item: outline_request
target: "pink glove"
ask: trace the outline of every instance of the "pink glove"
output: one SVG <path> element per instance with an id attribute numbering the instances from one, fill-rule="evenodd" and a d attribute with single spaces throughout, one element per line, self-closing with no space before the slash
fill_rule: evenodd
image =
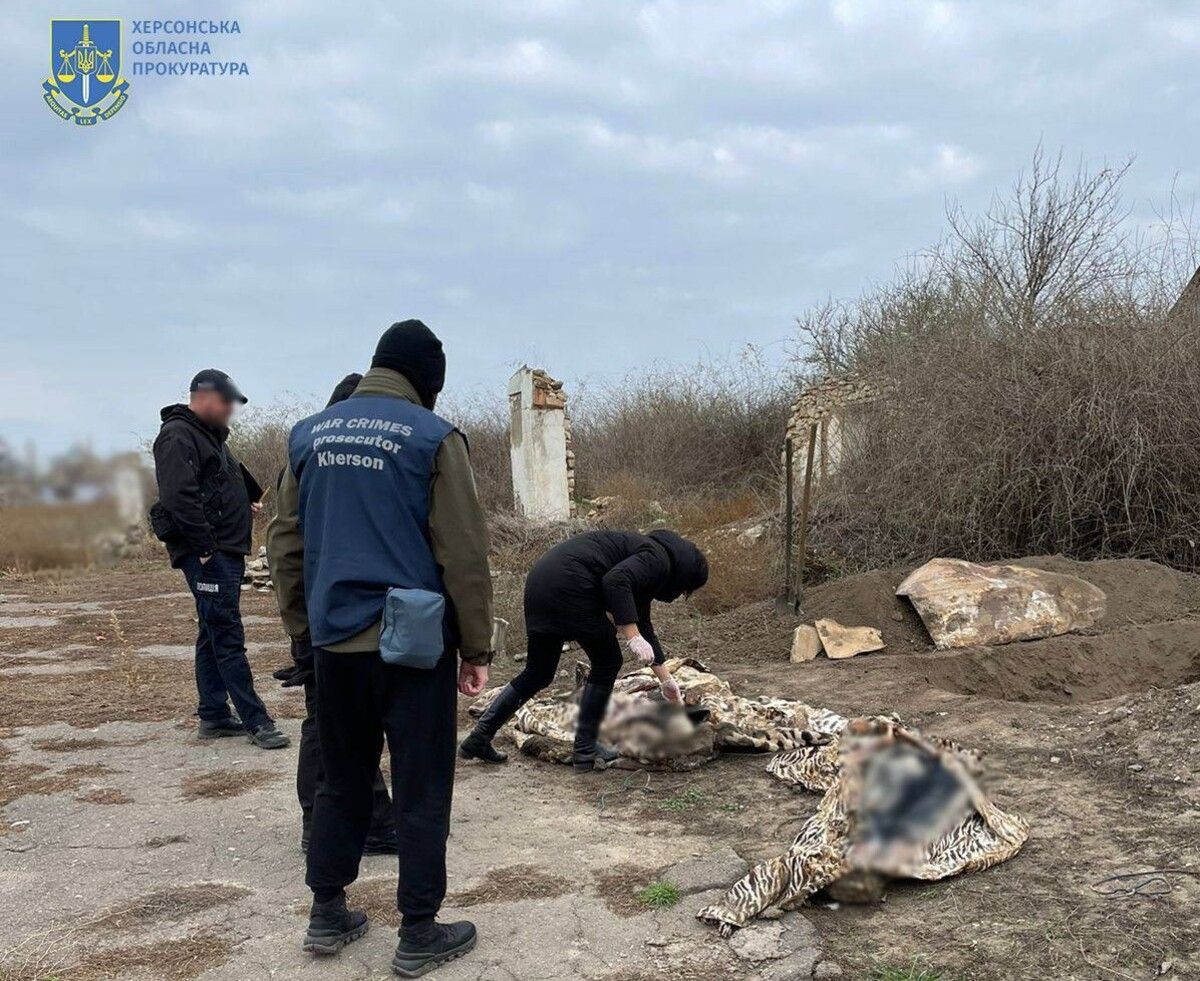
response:
<path id="1" fill-rule="evenodd" d="M 660 683 L 660 688 L 662 695 L 669 701 L 677 703 L 682 703 L 682 693 L 678 682 L 672 677 Z"/>
<path id="2" fill-rule="evenodd" d="M 627 645 L 631 654 L 635 656 L 640 665 L 644 666 L 648 666 L 652 664 L 654 660 L 654 651 L 650 643 L 643 636 L 637 635 L 627 640 Z"/>

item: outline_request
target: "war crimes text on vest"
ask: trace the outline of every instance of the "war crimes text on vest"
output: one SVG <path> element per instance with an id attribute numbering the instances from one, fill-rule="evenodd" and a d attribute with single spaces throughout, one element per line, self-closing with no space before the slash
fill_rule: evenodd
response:
<path id="1" fill-rule="evenodd" d="M 412 433 L 412 426 L 385 419 L 368 417 L 358 417 L 349 419 L 335 418 L 327 419 L 314 425 L 310 433 L 313 437 L 312 448 L 315 452 L 327 445 L 372 447 L 387 453 L 397 453 L 403 449 L 403 443 L 389 436 L 409 437 Z M 316 453 L 317 466 L 359 466 L 376 470 L 384 470 L 384 461 L 376 456 L 325 451 Z"/>

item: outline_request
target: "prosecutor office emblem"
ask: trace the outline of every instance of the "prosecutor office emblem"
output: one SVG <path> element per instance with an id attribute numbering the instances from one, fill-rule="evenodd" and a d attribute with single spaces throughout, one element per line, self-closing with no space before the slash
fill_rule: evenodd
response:
<path id="1" fill-rule="evenodd" d="M 121 61 L 121 22 L 117 20 L 55 20 L 51 21 L 51 74 L 43 84 L 44 100 L 52 111 L 65 120 L 72 120 L 79 125 L 93 125 L 116 114 L 127 101 L 129 83 L 120 75 Z"/>

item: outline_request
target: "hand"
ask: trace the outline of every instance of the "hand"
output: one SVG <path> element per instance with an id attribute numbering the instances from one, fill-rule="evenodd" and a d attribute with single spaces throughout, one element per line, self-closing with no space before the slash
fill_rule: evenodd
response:
<path id="1" fill-rule="evenodd" d="M 643 666 L 648 666 L 652 664 L 654 660 L 654 651 L 649 642 L 639 634 L 628 639 L 627 643 L 630 653 L 635 656 L 639 664 Z"/>
<path id="2" fill-rule="evenodd" d="M 681 690 L 677 681 L 672 677 L 669 676 L 660 683 L 660 690 L 665 698 L 671 702 L 678 703 L 682 703 L 683 699 Z"/>
<path id="3" fill-rule="evenodd" d="M 250 509 L 252 514 L 256 515 L 262 511 L 263 507 L 263 503 L 261 501 L 250 503 Z"/>
<path id="4" fill-rule="evenodd" d="M 479 696 L 487 684 L 489 673 L 488 665 L 476 665 L 464 660 L 460 665 L 458 681 L 458 690 L 464 695 L 471 697 Z"/>

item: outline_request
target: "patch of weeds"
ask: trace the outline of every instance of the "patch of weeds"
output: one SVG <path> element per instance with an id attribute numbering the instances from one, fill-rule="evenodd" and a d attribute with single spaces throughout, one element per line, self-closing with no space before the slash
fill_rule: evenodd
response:
<path id="1" fill-rule="evenodd" d="M 277 775 L 271 771 L 259 769 L 235 769 L 213 771 L 187 776 L 182 783 L 182 795 L 185 802 L 206 799 L 223 799 L 238 796 L 276 779 Z"/>
<path id="2" fill-rule="evenodd" d="M 665 868 L 649 868 L 629 863 L 619 863 L 604 871 L 596 874 L 595 879 L 597 890 L 605 906 L 615 915 L 625 918 L 636 916 L 645 910 L 637 898 L 640 891 L 648 881 L 655 881 Z"/>
<path id="3" fill-rule="evenodd" d="M 910 967 L 898 967 L 883 965 L 879 965 L 874 968 L 870 977 L 871 981 L 954 981 L 951 977 L 940 972 L 928 971 L 921 968 L 914 962 Z"/>
<path id="4" fill-rule="evenodd" d="M 676 813 L 689 811 L 705 800 L 705 794 L 694 788 L 688 788 L 680 793 L 667 798 L 658 804 L 660 810 Z"/>
<path id="5" fill-rule="evenodd" d="M 664 881 L 659 881 L 650 884 L 641 890 L 637 895 L 638 902 L 644 907 L 652 909 L 661 909 L 676 905 L 681 897 L 678 887 L 672 883 Z"/>
<path id="6" fill-rule="evenodd" d="M 451 897 L 451 901 L 455 906 L 466 907 L 484 903 L 517 901 L 527 899 L 551 898 L 563 895 L 571 889 L 572 885 L 567 879 L 530 865 L 516 865 L 511 867 L 489 870 L 481 882 L 470 889 L 455 893 Z"/>
<path id="7" fill-rule="evenodd" d="M 741 812 L 745 809 L 745 805 L 739 802 L 724 802 L 717 807 L 722 812 L 730 814 L 736 814 Z"/>

